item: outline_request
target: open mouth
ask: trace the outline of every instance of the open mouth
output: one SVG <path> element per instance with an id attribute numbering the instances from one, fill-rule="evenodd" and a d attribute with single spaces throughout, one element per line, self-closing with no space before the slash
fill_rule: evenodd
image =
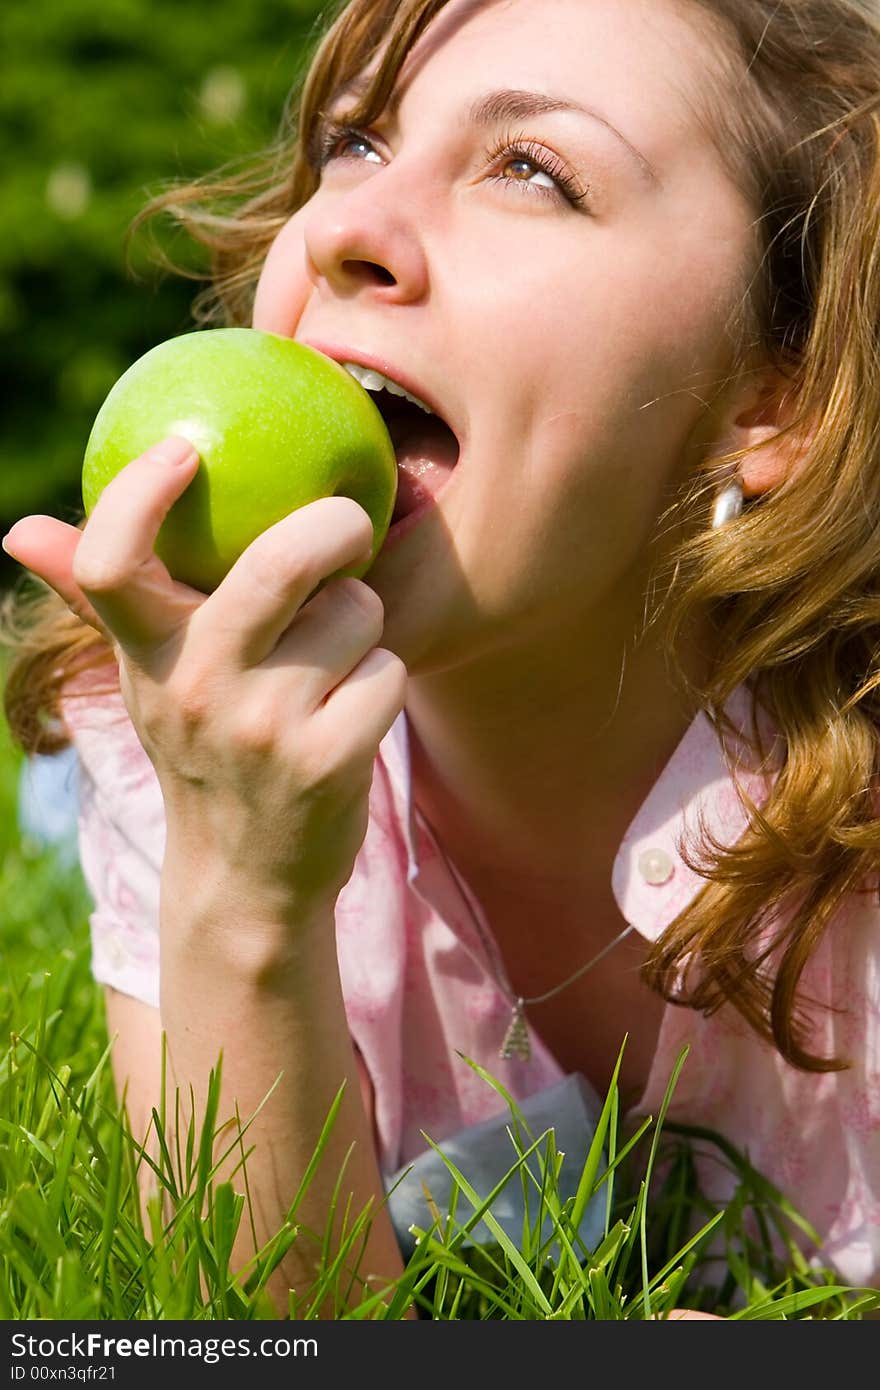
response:
<path id="1" fill-rule="evenodd" d="M 395 452 L 398 470 L 398 487 L 391 525 L 429 505 L 448 478 L 459 459 L 460 447 L 458 439 L 446 421 L 423 402 L 418 403 L 396 383 L 373 370 L 346 361 L 345 367 L 371 394 L 386 424 Z"/>

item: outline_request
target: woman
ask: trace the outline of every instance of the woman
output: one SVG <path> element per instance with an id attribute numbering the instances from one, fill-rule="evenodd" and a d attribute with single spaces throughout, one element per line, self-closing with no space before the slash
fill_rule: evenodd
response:
<path id="1" fill-rule="evenodd" d="M 880 29 L 873 6 L 853 0 L 620 0 L 504 0 L 388 4 L 353 0 L 328 31 L 304 85 L 297 130 L 237 216 L 219 222 L 184 194 L 168 202 L 215 250 L 221 315 L 290 336 L 405 387 L 440 418 L 394 414 L 400 481 L 395 525 L 366 579 L 316 584 L 369 549 L 368 518 L 349 498 L 322 499 L 263 534 L 210 597 L 172 583 L 151 549 L 160 521 L 198 466 L 186 439 L 166 439 L 117 477 L 82 530 L 42 516 L 22 519 L 5 548 L 58 593 L 30 630 L 6 690 L 10 721 L 25 739 L 41 708 L 62 712 L 83 766 L 82 859 L 94 893 L 94 972 L 106 985 L 116 1073 L 142 1132 L 157 1095 L 163 1029 L 174 1080 L 202 1109 L 208 1071 L 223 1048 L 223 1113 L 251 1114 L 282 1073 L 253 1126 L 249 1181 L 260 1237 L 278 1227 L 342 1080 L 348 1082 L 327 1153 L 299 1216 L 323 1231 L 342 1160 L 355 1209 L 380 1198 L 387 1176 L 426 1147 L 497 1114 L 502 1105 L 459 1055 L 486 1065 L 518 1098 L 539 1095 L 569 1075 L 605 1089 L 625 1033 L 621 1088 L 632 1113 L 655 1112 L 681 1042 L 692 1049 L 672 1104 L 674 1117 L 724 1131 L 819 1229 L 823 1256 L 854 1284 L 877 1280 L 880 1186 L 876 769 L 880 364 Z M 401 1269 L 393 1223 L 378 1210 L 361 1272 L 382 1281 Z M 297 1241 L 282 1271 L 293 1288 L 309 1278 L 310 1250 Z"/>

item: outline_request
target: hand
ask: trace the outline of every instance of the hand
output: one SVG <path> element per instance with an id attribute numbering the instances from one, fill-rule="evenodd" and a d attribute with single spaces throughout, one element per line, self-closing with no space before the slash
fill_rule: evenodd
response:
<path id="1" fill-rule="evenodd" d="M 368 557 L 372 540 L 371 520 L 358 504 L 346 497 L 325 498 L 297 510 L 256 539 L 209 597 L 173 579 L 152 549 L 162 520 L 196 473 L 198 458 L 189 442 L 172 436 L 128 465 L 106 486 L 83 529 L 40 515 L 18 521 L 4 540 L 5 550 L 55 589 L 74 613 L 101 632 L 116 652 L 123 697 L 141 741 L 155 766 L 165 800 L 169 847 L 191 874 L 209 870 L 230 875 L 236 886 L 290 896 L 305 908 L 331 904 L 349 876 L 366 829 L 368 795 L 377 746 L 403 705 L 407 672 L 397 657 L 378 647 L 384 616 L 379 596 L 359 579 L 327 577 Z"/>

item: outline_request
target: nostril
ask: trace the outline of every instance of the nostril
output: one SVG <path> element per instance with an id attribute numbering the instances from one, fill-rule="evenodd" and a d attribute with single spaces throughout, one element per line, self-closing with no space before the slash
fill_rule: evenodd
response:
<path id="1" fill-rule="evenodd" d="M 396 281 L 395 277 L 384 267 L 379 264 L 362 260 L 348 260 L 343 263 L 343 267 L 346 272 L 355 276 L 359 275 L 364 278 L 371 278 L 383 285 L 394 285 Z"/>

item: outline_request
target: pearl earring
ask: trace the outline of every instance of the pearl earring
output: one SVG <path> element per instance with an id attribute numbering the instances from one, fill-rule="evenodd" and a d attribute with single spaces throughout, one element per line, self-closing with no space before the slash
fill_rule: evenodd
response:
<path id="1" fill-rule="evenodd" d="M 712 529 L 718 529 L 739 516 L 743 508 L 743 484 L 739 478 L 735 478 L 723 487 L 716 496 L 712 518 Z"/>

